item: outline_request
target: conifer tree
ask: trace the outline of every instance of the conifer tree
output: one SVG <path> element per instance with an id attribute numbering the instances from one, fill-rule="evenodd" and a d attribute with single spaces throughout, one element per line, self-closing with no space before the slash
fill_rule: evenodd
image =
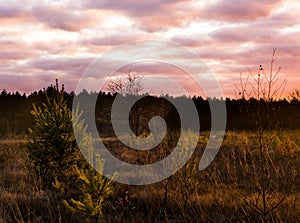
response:
<path id="1" fill-rule="evenodd" d="M 27 137 L 27 141 L 28 155 L 38 175 L 41 179 L 44 187 L 51 188 L 53 182 L 56 180 L 67 183 L 72 174 L 72 168 L 75 164 L 80 168 L 84 162 L 75 140 L 72 123 L 72 113 L 64 97 L 64 85 L 60 91 L 58 85 L 58 80 L 56 80 L 56 85 L 54 88 L 54 93 L 50 98 L 45 90 L 46 102 L 42 104 L 42 107 L 37 107 L 34 103 L 32 113 L 34 119 L 34 123 L 33 127 L 29 129 L 29 133 Z M 84 130 L 84 125 L 78 126 Z M 77 111 L 77 116 L 79 115 Z"/>
<path id="2" fill-rule="evenodd" d="M 76 173 L 78 178 L 76 184 L 81 193 L 80 199 L 75 201 L 72 197 L 70 201 L 64 200 L 63 203 L 71 212 L 79 214 L 84 218 L 86 222 L 97 223 L 102 222 L 103 218 L 103 208 L 105 199 L 113 192 L 113 187 L 112 185 L 114 177 L 111 179 L 102 176 L 101 173 L 103 172 L 104 160 L 100 159 L 100 155 L 96 155 L 96 172 L 93 168 L 85 169 L 86 170 L 79 169 L 75 166 Z"/>
<path id="3" fill-rule="evenodd" d="M 54 93 L 49 97 L 45 91 L 46 103 L 42 103 L 42 107 L 33 106 L 32 114 L 34 118 L 35 124 L 29 131 L 27 141 L 28 155 L 33 164 L 37 174 L 41 177 L 44 187 L 59 192 L 59 202 L 63 201 L 63 204 L 71 211 L 86 218 L 86 222 L 100 222 L 103 217 L 102 213 L 104 200 L 112 193 L 113 188 L 112 183 L 114 178 L 108 179 L 101 175 L 103 171 L 104 161 L 100 159 L 100 155 L 96 155 L 96 170 L 89 166 L 81 154 L 82 153 L 89 163 L 93 162 L 93 139 L 91 134 L 87 130 L 87 126 L 81 116 L 78 106 L 74 113 L 68 108 L 67 103 L 64 97 L 64 86 L 60 91 L 58 87 L 58 80 L 54 88 Z M 68 202 L 63 194 L 71 187 L 81 193 L 80 197 L 73 198 Z"/>

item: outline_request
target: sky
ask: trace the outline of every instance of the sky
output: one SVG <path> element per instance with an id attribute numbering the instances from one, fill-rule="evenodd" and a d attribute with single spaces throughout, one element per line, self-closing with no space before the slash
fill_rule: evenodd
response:
<path id="1" fill-rule="evenodd" d="M 255 74 L 261 64 L 267 74 L 270 69 L 270 62 L 273 48 L 277 48 L 274 70 L 282 66 L 277 84 L 286 79 L 285 95 L 300 86 L 300 0 L 228 0 L 224 1 L 212 0 L 205 1 L 193 0 L 161 0 L 145 1 L 131 0 L 105 1 L 81 0 L 17 1 L 13 0 L 7 1 L 0 0 L 0 88 L 11 92 L 16 91 L 29 93 L 46 87 L 54 83 L 56 77 L 63 83 L 68 91 L 75 90 L 79 80 L 91 63 L 102 55 L 120 46 L 129 42 L 152 39 L 173 42 L 192 51 L 199 56 L 216 78 L 225 96 L 234 98 L 237 92 L 235 85 L 239 85 L 240 73 L 246 78 L 250 70 Z M 147 64 L 144 68 L 140 65 L 131 68 L 126 65 L 121 70 L 128 73 L 126 69 L 146 75 L 168 76 L 169 79 L 179 79 L 183 74 L 171 66 L 159 63 L 153 66 Z M 161 88 L 161 93 L 168 94 L 168 89 L 162 83 L 157 85 Z M 184 60 L 179 54 L 174 53 L 174 57 Z M 185 82 L 189 89 L 189 80 Z M 191 82 L 190 88 L 194 88 Z"/>

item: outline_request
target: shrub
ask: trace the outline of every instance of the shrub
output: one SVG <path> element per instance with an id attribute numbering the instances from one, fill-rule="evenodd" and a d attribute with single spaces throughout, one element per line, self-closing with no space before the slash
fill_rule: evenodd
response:
<path id="1" fill-rule="evenodd" d="M 96 223 L 103 221 L 103 205 L 106 198 L 110 196 L 113 191 L 113 185 L 112 187 L 113 180 L 103 177 L 101 174 L 103 170 L 104 161 L 100 159 L 100 155 L 96 157 L 97 162 L 97 166 L 96 168 L 98 172 L 91 168 L 85 170 L 81 170 L 75 167 L 76 173 L 78 178 L 76 184 L 81 193 L 81 196 L 79 200 L 72 199 L 71 197 L 70 202 L 64 199 L 63 203 L 71 212 L 80 214 L 87 222 L 91 222 Z"/>
<path id="2" fill-rule="evenodd" d="M 58 88 L 58 82 L 56 82 L 56 86 L 54 89 L 54 94 L 50 98 L 45 91 L 46 98 L 46 102 L 42 104 L 42 107 L 37 107 L 34 103 L 32 113 L 34 119 L 34 123 L 33 127 L 29 129 L 29 133 L 27 137 L 27 141 L 28 155 L 30 160 L 33 164 L 38 176 L 41 178 L 44 187 L 51 188 L 52 184 L 55 180 L 62 181 L 67 183 L 73 173 L 72 173 L 71 168 L 75 165 L 82 167 L 84 163 L 76 142 L 73 131 L 72 122 L 72 112 L 68 107 L 65 99 L 64 98 L 64 87 L 60 91 Z M 78 126 L 82 128 L 84 126 Z"/>

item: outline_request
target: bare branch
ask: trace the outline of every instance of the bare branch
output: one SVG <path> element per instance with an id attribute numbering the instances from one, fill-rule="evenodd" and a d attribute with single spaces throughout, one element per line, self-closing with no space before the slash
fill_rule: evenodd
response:
<path id="1" fill-rule="evenodd" d="M 276 72 L 274 71 L 274 67 L 276 60 L 277 62 L 277 57 L 275 57 L 276 53 L 276 48 L 274 48 L 272 52 L 270 64 L 270 69 L 269 73 L 266 73 L 265 70 L 262 65 L 259 65 L 259 68 L 257 74 L 255 74 L 248 68 L 247 68 L 249 75 L 247 75 L 251 77 L 251 82 L 250 80 L 249 82 L 247 78 L 246 84 L 241 82 L 243 81 L 240 76 L 240 86 L 239 88 L 235 87 L 239 90 L 240 94 L 241 92 L 240 96 L 245 96 L 244 92 L 248 91 L 247 92 L 247 93 L 251 92 L 254 97 L 259 100 L 261 98 L 262 98 L 267 101 L 271 101 L 275 98 L 277 99 L 281 97 L 285 89 L 286 83 L 287 83 L 286 79 L 285 79 L 280 82 L 279 81 L 279 74 L 281 70 L 281 66 L 277 68 Z M 249 85 L 250 90 L 246 89 Z"/>
<path id="2" fill-rule="evenodd" d="M 108 84 L 106 89 L 112 93 L 116 93 L 124 95 L 126 94 L 129 95 L 136 95 L 140 93 L 143 89 L 143 77 L 138 74 L 134 74 L 129 71 L 127 77 L 125 78 L 115 78 L 117 79 L 112 78 Z"/>
<path id="3" fill-rule="evenodd" d="M 124 81 L 122 79 L 118 78 L 119 79 L 112 79 L 107 86 L 107 90 L 111 92 L 112 93 L 118 93 L 123 94 L 123 93 L 125 86 Z"/>

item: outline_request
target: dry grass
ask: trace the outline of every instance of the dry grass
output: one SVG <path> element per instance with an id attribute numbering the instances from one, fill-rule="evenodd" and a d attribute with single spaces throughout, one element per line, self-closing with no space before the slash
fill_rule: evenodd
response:
<path id="1" fill-rule="evenodd" d="M 281 201 L 267 216 L 262 216 L 258 211 L 261 206 L 260 191 L 257 182 L 259 178 L 259 172 L 255 167 L 259 165 L 252 134 L 246 133 L 227 133 L 222 147 L 214 162 L 203 172 L 190 171 L 192 180 L 187 189 L 183 173 L 186 169 L 178 172 L 170 178 L 158 183 L 142 186 L 130 186 L 115 183 L 115 191 L 105 205 L 105 217 L 108 222 L 300 222 L 300 216 L 300 161 L 300 134 L 293 132 L 288 132 L 272 135 L 268 138 L 270 166 L 268 182 L 268 202 L 270 206 Z M 33 181 L 30 165 L 26 165 L 26 149 L 23 141 L 9 141 L 0 141 L 0 222 L 85 222 L 74 214 L 70 214 L 58 203 L 52 203 L 55 192 L 42 190 L 38 181 Z M 202 137 L 194 157 L 199 156 L 204 148 L 206 139 Z M 122 154 L 127 160 L 136 159 L 129 154 Z M 193 168 L 193 165 L 188 165 L 184 168 Z"/>

